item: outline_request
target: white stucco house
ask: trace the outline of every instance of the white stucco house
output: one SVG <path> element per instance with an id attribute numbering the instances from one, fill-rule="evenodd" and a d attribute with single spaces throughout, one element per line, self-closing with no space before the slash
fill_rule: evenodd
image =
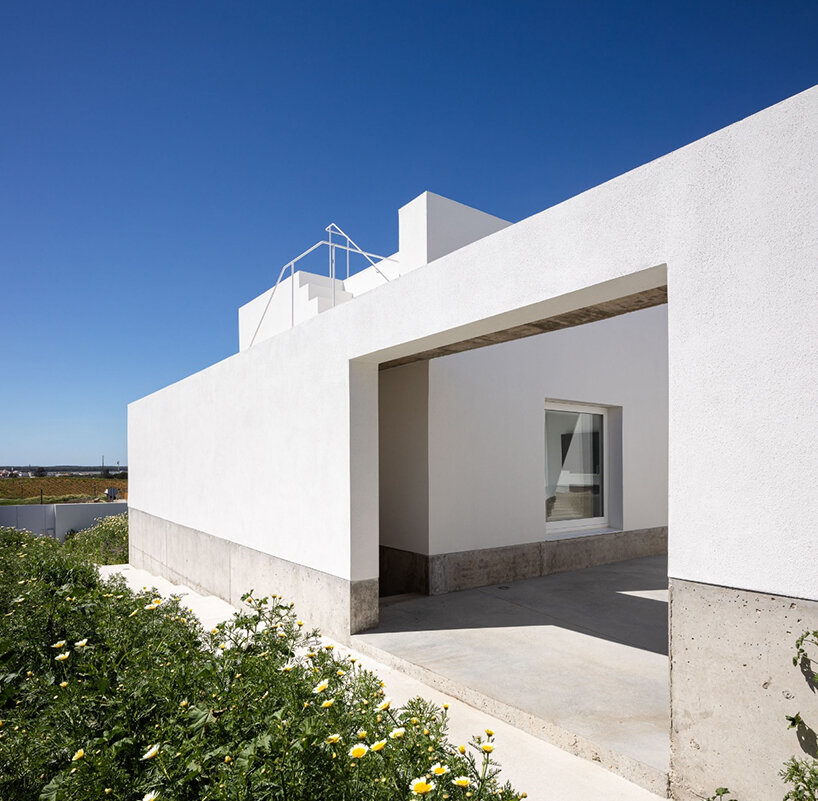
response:
<path id="1" fill-rule="evenodd" d="M 333 279 L 286 267 L 277 285 L 239 309 L 239 353 L 129 406 L 131 563 L 235 601 L 247 588 L 270 588 L 293 600 L 305 618 L 342 639 L 378 624 L 379 595 L 446 592 L 667 552 L 670 591 L 671 791 L 676 798 L 699 798 L 721 784 L 752 787 L 756 798 L 780 797 L 774 754 L 790 749 L 777 703 L 794 633 L 818 625 L 816 547 L 818 440 L 818 88 L 814 88 L 516 224 L 427 192 L 399 210 L 399 249 L 385 260 L 368 255 L 366 269 L 347 277 L 342 267 L 351 240 L 333 226 Z M 702 755 L 719 743 L 719 761 L 711 766 Z"/>

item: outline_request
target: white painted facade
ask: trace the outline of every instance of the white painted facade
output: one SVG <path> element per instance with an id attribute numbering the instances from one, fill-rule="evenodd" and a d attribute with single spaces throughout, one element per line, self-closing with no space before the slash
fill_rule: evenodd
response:
<path id="1" fill-rule="evenodd" d="M 546 400 L 595 404 L 608 414 L 610 483 L 622 487 L 619 499 L 609 497 L 608 526 L 641 534 L 667 524 L 671 622 L 671 789 L 676 799 L 702 798 L 723 782 L 744 796 L 776 797 L 779 767 L 766 765 L 770 742 L 783 759 L 791 752 L 782 723 L 792 694 L 791 644 L 799 629 L 818 626 L 818 584 L 815 580 L 818 454 L 816 381 L 818 362 L 818 88 L 814 88 L 514 225 L 427 193 L 400 210 L 400 244 L 387 276 L 372 268 L 343 283 L 341 303 L 322 303 L 318 279 L 295 275 L 301 306 L 269 303 L 263 295 L 240 310 L 241 352 L 128 406 L 132 562 L 233 600 L 249 587 L 269 587 L 292 598 L 307 618 L 342 637 L 377 623 L 380 545 L 424 555 L 429 574 L 504 543 L 544 553 L 551 540 L 544 518 L 543 416 Z M 444 352 L 557 323 L 564 329 L 453 355 Z M 629 303 L 658 297 L 669 305 L 646 309 Z"/>
<path id="2" fill-rule="evenodd" d="M 378 576 L 378 363 L 666 284 L 669 288 L 669 481 L 670 573 L 672 577 L 816 599 L 814 522 L 818 508 L 812 477 L 818 472 L 814 392 L 818 363 L 818 289 L 814 269 L 818 256 L 818 90 L 811 89 L 649 164 L 461 248 L 263 341 L 212 367 L 129 405 L 130 504 L 135 509 L 350 580 L 372 579 Z M 765 506 L 769 476 L 788 476 L 778 484 L 774 526 Z"/>

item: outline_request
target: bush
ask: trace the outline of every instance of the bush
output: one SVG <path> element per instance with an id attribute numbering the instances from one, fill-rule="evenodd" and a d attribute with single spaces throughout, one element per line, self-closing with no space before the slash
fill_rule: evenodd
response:
<path id="1" fill-rule="evenodd" d="M 9 528 L 0 531 L 0 798 L 62 801 L 111 798 L 118 799 L 284 801 L 389 801 L 412 798 L 456 799 L 519 798 L 509 785 L 500 786 L 492 757 L 494 733 L 474 738 L 470 748 L 455 748 L 446 740 L 447 712 L 419 699 L 395 709 L 375 675 L 360 668 L 352 658 L 341 657 L 314 632 L 305 632 L 290 606 L 280 598 L 245 596 L 243 612 L 207 633 L 177 598 L 161 599 L 149 592 L 131 593 L 120 576 L 103 582 L 84 554 L 46 538 L 38 538 Z"/>
<path id="2" fill-rule="evenodd" d="M 128 552 L 128 512 L 98 519 L 92 527 L 75 534 L 69 534 L 66 538 L 65 548 L 68 552 L 84 558 L 93 563 L 103 565 L 127 563 L 129 559 Z"/>

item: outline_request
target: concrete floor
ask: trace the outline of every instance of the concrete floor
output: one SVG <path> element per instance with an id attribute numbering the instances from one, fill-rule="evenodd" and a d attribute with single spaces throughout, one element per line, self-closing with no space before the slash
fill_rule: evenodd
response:
<path id="1" fill-rule="evenodd" d="M 495 731 L 497 747 L 495 754 L 502 767 L 502 778 L 510 780 L 517 789 L 526 791 L 530 801 L 660 801 L 659 797 L 607 771 L 601 766 L 572 755 L 478 709 L 453 701 L 452 697 L 414 679 L 355 650 L 336 642 L 337 652 L 347 652 L 358 657 L 362 666 L 375 672 L 385 681 L 387 693 L 399 706 L 418 695 L 439 704 L 451 703 L 449 735 L 453 743 L 465 743 L 475 734 L 488 727 Z M 185 586 L 180 586 L 129 565 L 116 565 L 99 568 L 103 576 L 121 572 L 131 589 L 154 588 L 162 596 L 174 595 L 183 597 L 183 602 L 192 609 L 206 628 L 210 628 L 222 621 L 231 618 L 237 609 L 219 598 L 201 595 Z"/>
<path id="2" fill-rule="evenodd" d="M 667 654 L 667 557 L 647 557 L 584 570 L 431 597 L 416 596 L 382 604 L 379 628 L 353 637 L 353 647 L 571 752 L 594 761 L 656 793 L 666 794 L 669 751 L 669 674 Z"/>

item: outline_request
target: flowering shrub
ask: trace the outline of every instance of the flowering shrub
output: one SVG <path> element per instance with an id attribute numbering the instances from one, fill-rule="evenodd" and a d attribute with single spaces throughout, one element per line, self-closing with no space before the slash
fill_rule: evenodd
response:
<path id="1" fill-rule="evenodd" d="M 85 558 L 90 561 L 102 565 L 128 563 L 128 518 L 126 512 L 119 515 L 114 515 L 97 520 L 93 526 L 76 534 L 69 535 L 66 539 L 65 547 L 68 551 Z"/>
<path id="2" fill-rule="evenodd" d="M 244 611 L 208 632 L 177 599 L 130 592 L 120 577 L 103 582 L 86 557 L 49 539 L 0 528 L 0 798 L 63 801 L 112 798 L 136 801 L 273 800 L 391 801 L 414 798 L 439 799 L 522 798 L 507 784 L 501 787 L 493 759 L 494 735 L 489 729 L 466 746 L 453 747 L 446 738 L 447 711 L 417 698 L 399 709 L 389 701 L 378 678 L 304 628 L 291 607 L 280 598 L 245 597 Z"/>

